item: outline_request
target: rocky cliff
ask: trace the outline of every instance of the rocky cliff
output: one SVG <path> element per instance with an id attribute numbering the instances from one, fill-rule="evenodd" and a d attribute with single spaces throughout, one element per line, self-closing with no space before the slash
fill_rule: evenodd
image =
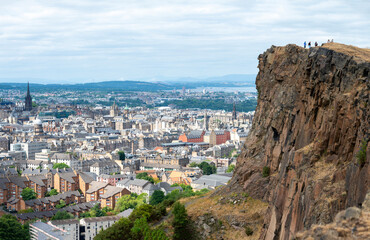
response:
<path id="1" fill-rule="evenodd" d="M 369 115 L 370 99 L 370 50 L 333 43 L 320 47 L 305 49 L 292 44 L 282 47 L 272 47 L 259 56 L 259 73 L 256 80 L 258 94 L 258 103 L 252 129 L 245 145 L 245 150 L 239 157 L 234 175 L 226 191 L 238 191 L 242 189 L 252 197 L 270 203 L 264 219 L 264 224 L 260 234 L 260 239 L 292 239 L 298 231 L 308 229 L 314 224 L 326 224 L 332 221 L 338 212 L 350 206 L 360 207 L 368 191 L 370 171 L 370 144 L 364 142 L 362 150 L 368 152 L 360 162 L 356 155 L 360 151 L 361 143 L 369 139 L 370 120 Z M 268 177 L 262 176 L 263 167 L 271 171 Z"/>

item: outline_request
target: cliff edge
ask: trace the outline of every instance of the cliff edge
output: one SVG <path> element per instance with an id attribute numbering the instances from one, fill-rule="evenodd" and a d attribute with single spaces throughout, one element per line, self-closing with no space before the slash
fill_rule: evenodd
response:
<path id="1" fill-rule="evenodd" d="M 327 224 L 333 221 L 335 216 L 339 211 L 352 206 L 361 207 L 368 190 L 370 174 L 370 145 L 368 141 L 370 125 L 369 111 L 370 67 L 370 50 L 330 42 L 321 47 L 307 49 L 294 45 L 279 47 L 273 46 L 258 57 L 259 61 L 259 71 L 256 81 L 258 93 L 258 102 L 252 128 L 245 145 L 245 149 L 238 159 L 236 169 L 229 185 L 221 191 L 244 191 L 252 197 L 269 203 L 261 232 L 260 239 L 289 239 L 294 237 L 297 232 L 308 229 L 314 224 Z M 263 176 L 262 172 L 264 167 L 269 176 Z M 359 151 L 363 152 L 362 157 L 356 156 Z"/>

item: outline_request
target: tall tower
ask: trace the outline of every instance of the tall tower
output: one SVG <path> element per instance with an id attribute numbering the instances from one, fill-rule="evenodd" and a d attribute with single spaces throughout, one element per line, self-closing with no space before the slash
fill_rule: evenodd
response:
<path id="1" fill-rule="evenodd" d="M 233 105 L 232 120 L 236 120 L 237 119 L 236 106 L 234 101 Z"/>
<path id="2" fill-rule="evenodd" d="M 207 111 L 205 111 L 204 118 L 204 127 L 207 132 L 209 129 L 209 120 L 207 115 Z"/>
<path id="3" fill-rule="evenodd" d="M 32 98 L 30 94 L 29 86 L 29 82 L 28 81 L 27 89 L 27 93 L 25 99 L 25 111 L 31 111 L 32 109 Z"/>
<path id="4" fill-rule="evenodd" d="M 118 116 L 118 110 L 119 112 L 118 105 L 117 107 L 115 100 L 114 102 L 110 109 L 110 115 L 111 117 L 115 117 Z"/>

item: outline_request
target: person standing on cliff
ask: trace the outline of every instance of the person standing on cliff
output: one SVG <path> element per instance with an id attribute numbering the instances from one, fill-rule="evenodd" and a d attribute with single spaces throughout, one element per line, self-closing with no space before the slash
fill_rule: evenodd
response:
<path id="1" fill-rule="evenodd" d="M 318 45 L 317 40 L 315 43 L 315 47 L 319 46 Z"/>
<path id="2" fill-rule="evenodd" d="M 306 41 L 304 41 L 304 48 L 306 48 Z"/>
<path id="3" fill-rule="evenodd" d="M 311 48 L 311 42 L 308 43 L 308 48 Z"/>

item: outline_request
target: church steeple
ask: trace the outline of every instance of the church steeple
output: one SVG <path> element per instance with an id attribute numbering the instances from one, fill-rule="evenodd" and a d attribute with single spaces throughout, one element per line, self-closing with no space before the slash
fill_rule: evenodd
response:
<path id="1" fill-rule="evenodd" d="M 233 105 L 232 120 L 236 120 L 237 119 L 236 106 L 234 101 Z"/>
<path id="2" fill-rule="evenodd" d="M 27 89 L 27 93 L 25 99 L 25 111 L 31 111 L 32 109 L 32 98 L 30 94 L 29 83 L 28 81 Z"/>

